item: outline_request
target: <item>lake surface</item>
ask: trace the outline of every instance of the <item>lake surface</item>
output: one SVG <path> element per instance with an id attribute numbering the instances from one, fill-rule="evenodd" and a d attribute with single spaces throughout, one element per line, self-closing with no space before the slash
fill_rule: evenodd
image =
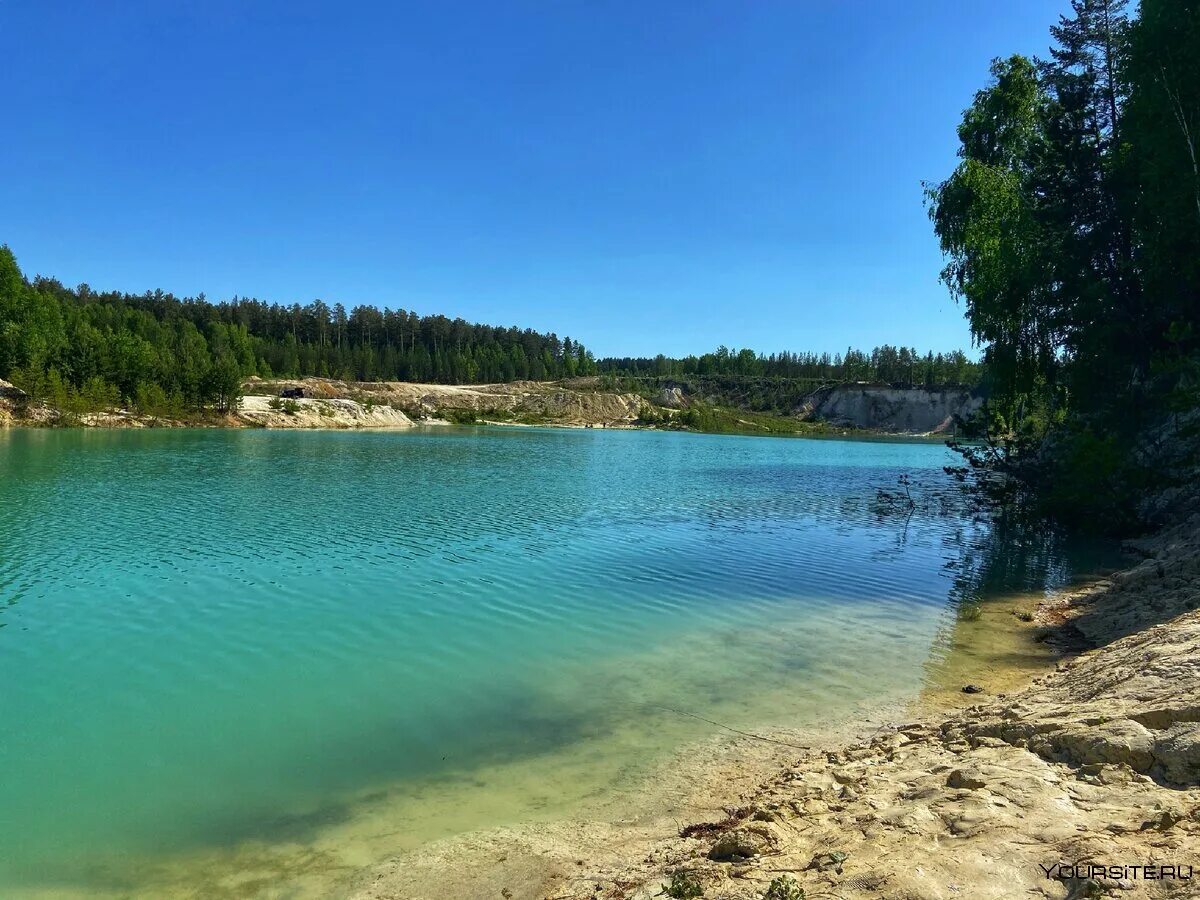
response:
<path id="1" fill-rule="evenodd" d="M 666 754 L 721 730 L 705 720 L 758 729 L 817 727 L 917 695 L 963 604 L 1004 591 L 1043 590 L 1066 582 L 1079 562 L 1057 543 L 1003 540 L 962 510 L 941 469 L 953 456 L 936 444 L 773 439 L 649 432 L 496 428 L 374 433 L 226 430 L 0 431 L 0 896 L 52 889 L 83 896 L 194 887 L 188 864 L 216 879 L 249 858 L 287 860 L 354 826 L 364 838 L 355 865 L 457 830 L 577 812 L 633 788 Z M 879 509 L 875 492 L 911 474 L 920 506 L 912 516 Z"/>

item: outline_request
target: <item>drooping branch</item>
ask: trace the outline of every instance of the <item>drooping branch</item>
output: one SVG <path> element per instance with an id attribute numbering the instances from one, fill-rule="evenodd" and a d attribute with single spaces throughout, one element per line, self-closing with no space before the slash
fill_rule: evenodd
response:
<path id="1" fill-rule="evenodd" d="M 1172 91 L 1165 67 L 1160 63 L 1161 82 L 1170 104 L 1172 112 L 1183 136 L 1188 152 L 1193 171 L 1193 188 L 1198 220 L 1200 220 L 1200 163 L 1198 163 L 1195 141 L 1190 125 L 1189 118 L 1185 109 L 1178 89 Z"/>

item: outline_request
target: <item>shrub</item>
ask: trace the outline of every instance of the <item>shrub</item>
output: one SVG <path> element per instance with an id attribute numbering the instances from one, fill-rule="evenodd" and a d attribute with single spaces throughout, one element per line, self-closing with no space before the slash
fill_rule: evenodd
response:
<path id="1" fill-rule="evenodd" d="M 703 895 L 703 889 L 697 878 L 692 874 L 684 870 L 677 870 L 671 874 L 671 878 L 663 893 L 674 900 L 693 900 Z"/>
<path id="2" fill-rule="evenodd" d="M 83 409 L 90 411 L 100 411 L 114 408 L 120 405 L 120 393 L 116 386 L 110 384 L 103 378 L 99 376 L 93 376 L 85 381 L 79 393 L 79 402 Z"/>
<path id="3" fill-rule="evenodd" d="M 790 875 L 782 875 L 772 880 L 763 896 L 763 900 L 805 900 L 806 895 L 804 891 Z"/>
<path id="4" fill-rule="evenodd" d="M 978 621 L 982 615 L 981 605 L 977 602 L 964 603 L 959 607 L 958 616 L 960 620 L 968 622 Z"/>
<path id="5" fill-rule="evenodd" d="M 445 408 L 438 411 L 439 417 L 455 424 L 476 424 L 480 418 L 474 409 L 468 408 Z"/>
<path id="6" fill-rule="evenodd" d="M 135 402 L 136 407 L 143 416 L 158 417 L 165 415 L 169 407 L 169 401 L 165 390 L 157 383 L 144 381 L 139 383 L 136 391 Z"/>

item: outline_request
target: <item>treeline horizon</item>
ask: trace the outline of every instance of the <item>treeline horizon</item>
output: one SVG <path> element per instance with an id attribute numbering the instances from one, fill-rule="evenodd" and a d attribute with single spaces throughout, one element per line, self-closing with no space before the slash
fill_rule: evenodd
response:
<path id="1" fill-rule="evenodd" d="M 722 344 L 715 352 L 681 357 L 605 357 L 596 362 L 599 374 L 638 378 L 682 378 L 710 376 L 786 379 L 822 382 L 881 382 L 900 387 L 978 386 L 984 377 L 983 364 L 970 360 L 961 349 L 945 353 L 919 353 L 916 349 L 883 344 L 868 353 L 851 347 L 842 354 L 784 351 L 767 354 L 748 349 L 730 349 Z"/>
<path id="2" fill-rule="evenodd" d="M 561 379 L 596 373 L 595 357 L 580 342 L 550 333 L 469 323 L 464 320 L 361 305 L 348 311 L 339 303 L 279 304 L 241 297 L 214 303 L 202 295 L 181 298 L 160 290 L 138 294 L 92 291 L 86 283 L 72 289 L 49 277 L 24 278 L 10 249 L 0 245 L 0 375 L 36 398 L 56 400 L 67 407 L 96 408 L 122 401 L 141 407 L 167 407 L 172 411 L 199 410 L 211 405 L 224 412 L 236 404 L 241 379 L 318 376 L 351 381 L 400 381 L 455 384 Z"/>
<path id="3" fill-rule="evenodd" d="M 869 353 L 848 348 L 845 354 L 783 352 L 768 354 L 719 347 L 715 352 L 678 358 L 596 358 L 581 342 L 549 332 L 469 323 L 462 319 L 360 305 L 347 311 L 341 303 L 278 304 L 247 298 L 211 302 L 203 295 L 182 298 L 160 290 L 138 294 L 94 291 L 85 283 L 73 289 L 50 277 L 24 277 L 10 248 L 0 245 L 0 375 L 35 397 L 65 410 L 82 411 L 127 404 L 153 414 L 214 408 L 225 412 L 236 406 L 243 378 L 325 377 L 342 380 L 458 384 L 561 380 L 594 374 L 621 377 L 722 375 L 823 381 L 864 380 L 913 385 L 977 384 L 982 369 L 960 352 L 919 355 L 915 350 L 884 345 Z"/>

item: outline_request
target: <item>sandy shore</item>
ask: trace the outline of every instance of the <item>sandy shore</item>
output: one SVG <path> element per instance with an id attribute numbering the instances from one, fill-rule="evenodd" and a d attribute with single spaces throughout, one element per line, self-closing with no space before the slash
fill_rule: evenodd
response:
<path id="1" fill-rule="evenodd" d="M 146 415 L 130 409 L 115 409 L 72 417 L 69 424 L 110 428 L 173 427 L 183 426 L 312 429 L 404 429 L 418 424 L 443 425 L 455 422 L 590 428 L 637 428 L 640 415 L 652 405 L 635 394 L 571 389 L 558 382 L 522 382 L 468 386 L 386 382 L 347 382 L 316 377 L 267 381 L 248 377 L 236 411 L 220 414 L 212 411 L 179 418 Z M 59 412 L 43 403 L 30 403 L 24 392 L 0 380 L 0 425 L 49 426 L 65 423 Z M 303 397 L 285 400 L 279 394 L 287 388 L 303 391 Z"/>
<path id="2" fill-rule="evenodd" d="M 974 656 L 986 693 L 970 695 L 933 690 L 906 721 L 887 725 L 857 739 L 824 738 L 809 749 L 743 737 L 720 753 L 681 757 L 663 777 L 675 781 L 678 802 L 619 822 L 566 822 L 493 830 L 438 842 L 358 875 L 348 893 L 359 900 L 406 898 L 648 899 L 661 896 L 675 873 L 713 898 L 763 898 L 775 879 L 791 878 L 807 898 L 1044 898 L 1200 896 L 1200 879 L 1180 876 L 1200 868 L 1200 607 L 1200 516 L 1139 545 L 1145 561 L 1107 580 L 1042 603 L 1029 626 L 1039 630 L 1043 648 L 1012 666 L 977 647 Z"/>
<path id="3" fill-rule="evenodd" d="M 243 424 L 260 427 L 277 428 L 409 428 L 415 424 L 404 412 L 387 405 L 368 405 L 344 398 L 316 399 L 296 399 L 284 404 L 279 398 L 259 395 L 246 395 L 242 400 L 236 416 Z"/>

